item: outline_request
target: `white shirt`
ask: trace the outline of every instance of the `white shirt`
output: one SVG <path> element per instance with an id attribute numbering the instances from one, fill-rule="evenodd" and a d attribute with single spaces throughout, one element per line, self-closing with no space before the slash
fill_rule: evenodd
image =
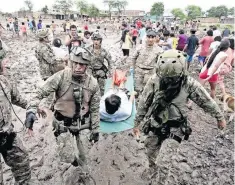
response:
<path id="1" fill-rule="evenodd" d="M 102 96 L 100 103 L 100 119 L 104 121 L 111 122 L 117 122 L 125 120 L 131 116 L 132 110 L 132 102 L 129 101 L 127 96 L 126 93 L 121 90 L 115 90 L 111 89 Z M 105 103 L 105 99 L 111 95 L 114 94 L 120 97 L 121 99 L 121 104 L 118 110 L 113 114 L 112 115 L 107 113 L 106 110 Z"/>
<path id="2" fill-rule="evenodd" d="M 214 30 L 213 33 L 213 37 L 215 38 L 217 36 L 221 36 L 221 32 L 218 30 Z"/>
<path id="3" fill-rule="evenodd" d="M 212 53 L 217 49 L 220 44 L 220 41 L 215 41 L 213 42 L 212 42 L 209 48 L 210 49 L 212 49 Z"/>
<path id="4" fill-rule="evenodd" d="M 68 54 L 69 56 L 68 51 L 65 51 L 64 49 L 56 47 L 53 46 L 52 48 L 55 54 L 56 58 L 61 59 L 62 59 L 68 58 Z"/>
<path id="5" fill-rule="evenodd" d="M 171 22 L 171 27 L 175 27 L 175 22 Z"/>

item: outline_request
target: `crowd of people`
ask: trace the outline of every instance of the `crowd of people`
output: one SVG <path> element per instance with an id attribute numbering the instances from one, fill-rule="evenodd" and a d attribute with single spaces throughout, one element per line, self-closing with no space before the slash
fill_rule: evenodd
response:
<path id="1" fill-rule="evenodd" d="M 179 143 L 183 140 L 187 140 L 191 133 L 191 129 L 188 123 L 185 109 L 187 103 L 194 102 L 217 119 L 218 127 L 222 129 L 227 125 L 223 115 L 215 101 L 216 95 L 215 90 L 218 82 L 223 94 L 227 93 L 223 82 L 224 77 L 234 69 L 234 33 L 227 28 L 221 32 L 214 26 L 205 31 L 200 30 L 200 21 L 182 24 L 177 20 L 172 21 L 168 26 L 159 22 L 143 21 L 138 19 L 133 22 L 121 21 L 116 22 L 120 30 L 120 44 L 124 57 L 131 60 L 130 66 L 134 68 L 134 92 L 128 97 L 123 87 L 118 90 L 105 91 L 105 81 L 114 74 L 115 63 L 109 51 L 103 47 L 102 42 L 107 36 L 107 28 L 98 26 L 91 31 L 89 21 L 85 21 L 84 27 L 80 28 L 76 20 L 71 22 L 67 19 L 62 25 L 66 34 L 65 41 L 55 37 L 56 30 L 58 25 L 53 21 L 48 25 L 44 25 L 40 19 L 37 25 L 35 19 L 27 20 L 27 25 L 23 22 L 19 25 L 17 17 L 7 25 L 7 29 L 18 36 L 21 30 L 25 42 L 28 29 L 36 33 L 39 42 L 35 52 L 39 65 L 41 77 L 45 82 L 43 86 L 39 88 L 37 94 L 28 102 L 20 97 L 19 93 L 14 87 L 10 86 L 11 82 L 1 73 L 0 80 L 0 101 L 1 107 L 8 107 L 3 111 L 4 115 L 0 117 L 1 129 L 5 129 L 4 133 L 14 133 L 10 119 L 4 120 L 11 116 L 12 103 L 27 109 L 25 125 L 31 136 L 33 132 L 33 125 L 37 118 L 36 114 L 45 116 L 49 114 L 52 109 L 54 113 L 53 123 L 55 136 L 59 146 L 62 146 L 63 138 L 67 138 L 66 145 L 59 154 L 63 162 L 71 163 L 75 166 L 79 165 L 87 169 L 87 161 L 79 133 L 83 129 L 91 129 L 90 141 L 99 142 L 99 125 L 100 119 L 111 121 L 126 120 L 131 113 L 135 97 L 138 105 L 133 134 L 138 138 L 142 129 L 145 134 L 153 133 L 146 140 L 147 153 L 149 160 L 149 166 L 151 170 L 161 169 L 159 176 L 159 184 L 164 184 L 167 175 L 167 170 L 156 155 L 161 144 L 166 140 L 171 139 L 169 146 L 173 147 L 175 142 Z M 10 163 L 15 178 L 19 185 L 34 183 L 30 179 L 29 159 L 22 145 L 16 142 L 17 137 L 11 137 L 7 135 L 14 147 L 4 148 L 5 161 L 18 159 L 16 164 Z M 201 70 L 199 76 L 201 83 L 190 76 L 191 64 L 197 56 Z M 2 46 L 2 40 L 0 47 L 1 53 L 0 59 L 2 72 L 4 60 L 7 54 Z M 79 154 L 74 156 L 72 150 L 73 137 L 75 137 Z M 211 88 L 210 97 L 203 86 L 208 81 Z M 39 106 L 41 100 L 46 98 L 49 105 Z M 6 88 L 9 93 L 10 100 L 4 96 Z M 6 155 L 13 156 L 15 152 L 19 157 L 10 159 Z M 202 36 L 198 37 L 197 32 L 203 32 Z M 86 125 L 88 117 L 91 121 Z M 144 122 L 144 128 L 139 127 Z M 17 169 L 23 166 L 22 171 Z M 195 56 L 198 49 L 199 55 Z M 50 39 L 51 33 L 54 39 Z"/>

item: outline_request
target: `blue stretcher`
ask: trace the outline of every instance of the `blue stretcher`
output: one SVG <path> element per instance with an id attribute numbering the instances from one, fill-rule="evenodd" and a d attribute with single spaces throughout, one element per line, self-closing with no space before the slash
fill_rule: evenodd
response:
<path id="1" fill-rule="evenodd" d="M 123 121 L 117 122 L 108 122 L 100 121 L 100 132 L 105 133 L 115 133 L 120 132 L 131 129 L 134 127 L 134 121 L 136 113 L 136 106 L 134 101 L 133 105 L 132 112 L 131 116 L 127 119 Z M 125 83 L 125 88 L 127 88 L 130 92 L 134 91 L 134 80 L 133 75 L 127 77 L 127 81 Z M 112 82 L 112 78 L 106 79 L 105 92 L 111 87 Z"/>

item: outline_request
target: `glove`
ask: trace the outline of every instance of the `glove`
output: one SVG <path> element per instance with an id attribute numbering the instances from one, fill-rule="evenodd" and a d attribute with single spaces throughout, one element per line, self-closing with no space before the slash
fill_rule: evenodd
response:
<path id="1" fill-rule="evenodd" d="M 89 140 L 90 142 L 94 141 L 94 143 L 98 141 L 99 139 L 99 133 L 97 132 L 92 132 L 90 135 L 90 139 Z"/>
<path id="2" fill-rule="evenodd" d="M 37 119 L 36 115 L 32 112 L 28 112 L 27 114 L 26 112 L 26 117 L 25 124 L 26 128 L 30 129 L 31 130 L 32 130 L 34 122 L 36 121 L 34 120 L 38 120 Z"/>

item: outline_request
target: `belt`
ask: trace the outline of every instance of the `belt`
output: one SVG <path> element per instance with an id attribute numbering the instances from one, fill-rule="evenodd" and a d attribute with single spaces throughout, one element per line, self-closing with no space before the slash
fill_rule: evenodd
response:
<path id="1" fill-rule="evenodd" d="M 57 120 L 59 121 L 63 121 L 64 122 L 64 126 L 71 126 L 73 122 L 75 122 L 79 119 L 75 117 L 74 118 L 70 118 L 62 115 L 62 114 L 57 111 L 55 111 L 54 115 Z"/>

